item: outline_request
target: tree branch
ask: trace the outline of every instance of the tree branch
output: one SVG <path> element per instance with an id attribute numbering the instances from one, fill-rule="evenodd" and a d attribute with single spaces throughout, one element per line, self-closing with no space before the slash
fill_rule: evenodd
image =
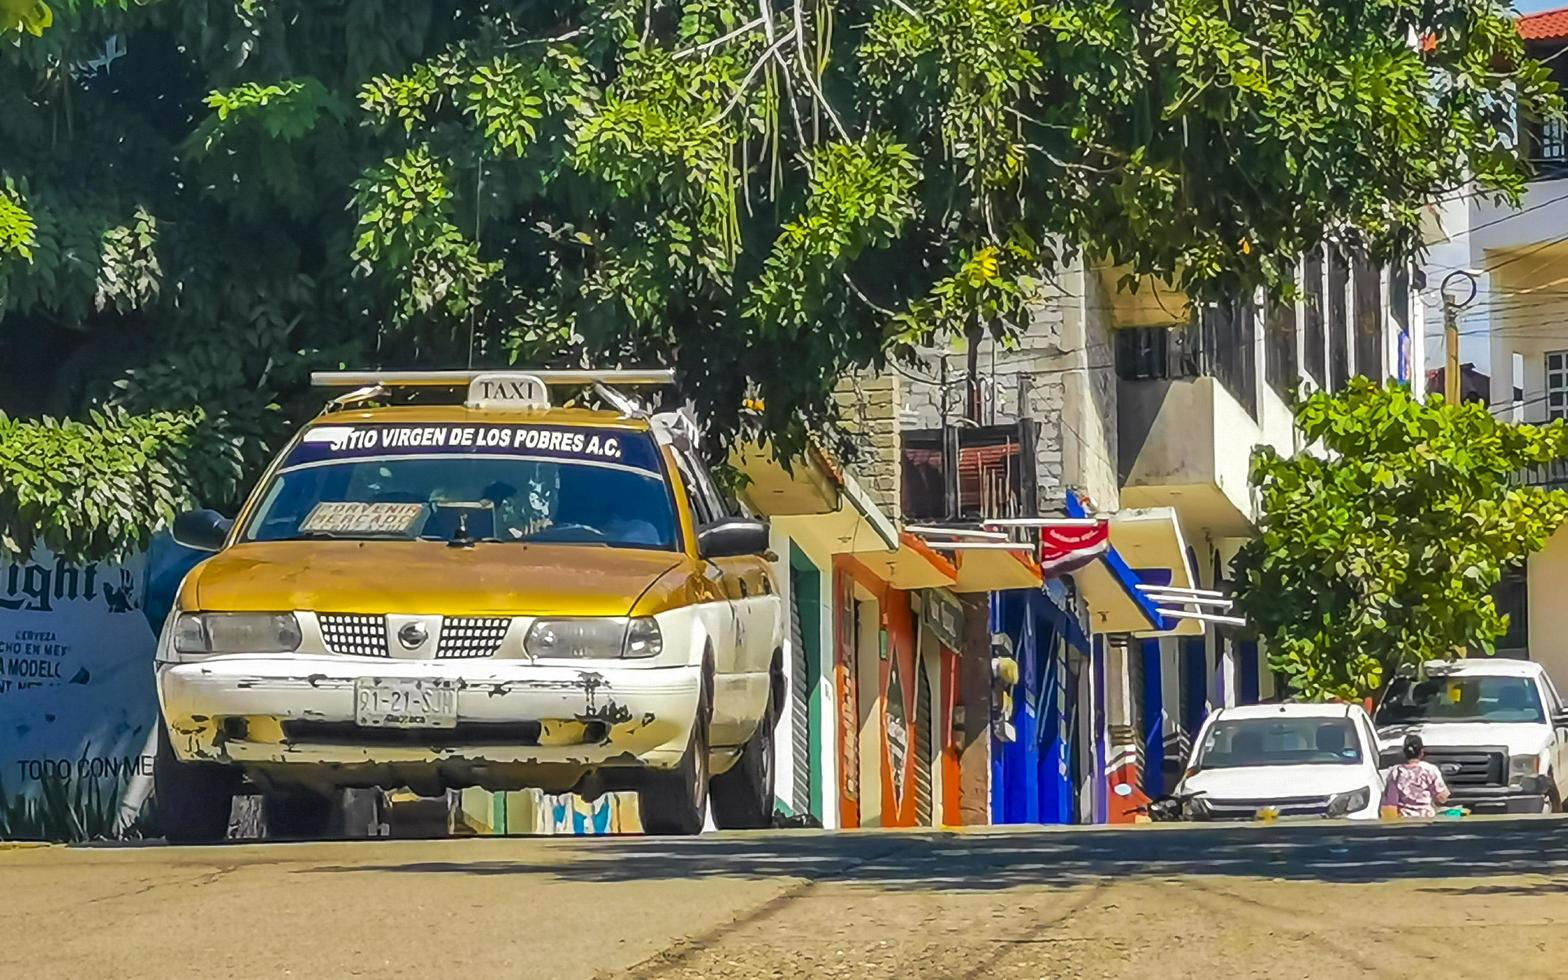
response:
<path id="1" fill-rule="evenodd" d="M 730 100 L 719 114 L 705 124 L 711 126 L 720 122 L 735 108 L 759 72 L 776 51 L 798 33 L 797 29 L 793 29 L 781 36 L 770 45 L 750 68 Z"/>
<path id="2" fill-rule="evenodd" d="M 889 317 L 899 316 L 896 312 L 880 305 L 868 297 L 854 281 L 846 270 L 841 273 L 843 280 L 850 289 L 853 294 L 874 311 Z"/>
<path id="3" fill-rule="evenodd" d="M 764 24 L 764 18 L 758 17 L 726 34 L 720 37 L 696 46 L 679 51 L 672 56 L 674 60 L 700 54 L 720 46 L 729 41 L 741 35 L 749 32 Z"/>
<path id="4" fill-rule="evenodd" d="M 852 143 L 852 138 L 839 117 L 827 100 L 810 65 L 806 55 L 803 30 L 804 14 L 801 0 L 793 0 L 796 42 L 799 63 L 807 84 L 812 91 L 817 102 L 822 108 L 844 141 Z"/>

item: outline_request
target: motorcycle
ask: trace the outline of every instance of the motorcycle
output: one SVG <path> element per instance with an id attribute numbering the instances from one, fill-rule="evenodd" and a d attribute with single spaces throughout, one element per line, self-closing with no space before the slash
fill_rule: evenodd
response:
<path id="1" fill-rule="evenodd" d="M 1188 804 L 1193 800 L 1203 795 L 1202 791 L 1177 794 L 1168 794 L 1152 800 L 1146 805 L 1135 808 L 1133 812 L 1149 816 L 1150 822 L 1180 822 L 1188 819 Z"/>

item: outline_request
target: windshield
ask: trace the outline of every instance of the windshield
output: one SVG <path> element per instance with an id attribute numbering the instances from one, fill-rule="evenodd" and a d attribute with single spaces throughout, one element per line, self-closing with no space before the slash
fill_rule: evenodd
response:
<path id="1" fill-rule="evenodd" d="M 663 550 L 678 548 L 676 511 L 655 446 L 647 434 L 516 426 L 377 426 L 314 430 L 289 454 L 246 529 L 247 540 L 268 541 L 326 538 L 564 543 Z"/>
<path id="2" fill-rule="evenodd" d="M 1194 769 L 1203 769 L 1318 764 L 1356 765 L 1362 761 L 1362 751 L 1349 718 L 1299 717 L 1257 718 L 1216 721 L 1205 736 L 1195 761 Z"/>
<path id="3" fill-rule="evenodd" d="M 1375 719 L 1379 725 L 1421 721 L 1542 723 L 1545 718 L 1538 692 L 1533 680 L 1529 677 L 1472 675 L 1465 676 L 1432 677 L 1422 680 L 1396 678 L 1391 684 Z"/>

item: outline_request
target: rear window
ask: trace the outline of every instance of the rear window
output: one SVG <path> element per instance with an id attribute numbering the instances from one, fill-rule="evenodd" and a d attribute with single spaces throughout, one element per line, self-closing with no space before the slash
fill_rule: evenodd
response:
<path id="1" fill-rule="evenodd" d="M 528 425 L 411 425 L 381 423 L 308 429 L 269 484 L 244 536 L 250 540 L 267 541 L 321 538 L 368 539 L 384 538 L 552 543 L 667 550 L 679 548 L 678 520 L 661 457 L 649 433 L 599 428 Z"/>
<path id="2" fill-rule="evenodd" d="M 1197 768 L 1202 769 L 1289 765 L 1332 764 L 1356 765 L 1362 762 L 1361 744 L 1349 718 L 1303 717 L 1281 717 L 1277 718 L 1254 718 L 1216 721 L 1206 734 L 1195 761 Z"/>

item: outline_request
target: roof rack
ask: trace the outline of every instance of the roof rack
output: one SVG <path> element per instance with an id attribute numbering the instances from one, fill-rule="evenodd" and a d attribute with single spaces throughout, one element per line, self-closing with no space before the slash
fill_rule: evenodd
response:
<path id="1" fill-rule="evenodd" d="M 670 369 L 572 369 L 530 370 L 518 368 L 504 369 L 481 370 L 377 371 L 312 372 L 310 379 L 312 387 L 351 388 L 355 389 L 373 387 L 451 387 L 467 385 L 480 376 L 500 374 L 525 374 L 537 378 L 547 385 L 582 385 L 661 386 L 674 384 L 674 371 Z"/>

